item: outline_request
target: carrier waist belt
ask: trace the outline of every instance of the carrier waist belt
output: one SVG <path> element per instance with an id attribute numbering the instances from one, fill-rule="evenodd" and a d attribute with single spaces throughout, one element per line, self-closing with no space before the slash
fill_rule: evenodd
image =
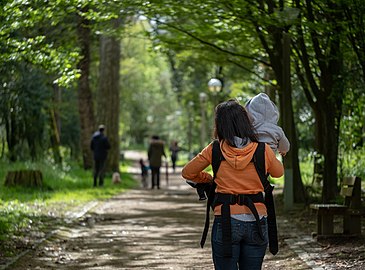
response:
<path id="1" fill-rule="evenodd" d="M 261 238 L 264 239 L 264 236 L 260 224 L 260 219 L 256 208 L 254 203 L 264 203 L 264 198 L 262 193 L 254 194 L 232 194 L 216 193 L 213 204 L 213 208 L 221 204 L 222 228 L 222 234 L 224 257 L 231 257 L 232 255 L 231 234 L 230 205 L 234 205 L 236 204 L 240 205 L 244 205 L 248 207 L 254 216 L 257 224 L 259 233 Z"/>

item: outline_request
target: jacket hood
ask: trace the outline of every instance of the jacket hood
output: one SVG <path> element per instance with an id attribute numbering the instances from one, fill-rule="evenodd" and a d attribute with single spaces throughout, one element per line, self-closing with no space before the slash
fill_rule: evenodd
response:
<path id="1" fill-rule="evenodd" d="M 243 170 L 251 161 L 253 157 L 255 151 L 257 147 L 257 143 L 248 142 L 246 145 L 241 148 L 237 148 L 229 145 L 225 142 L 224 141 L 220 143 L 220 147 L 223 155 L 227 163 L 232 167 L 239 170 Z"/>
<path id="2" fill-rule="evenodd" d="M 277 124 L 277 123 L 279 119 L 279 114 L 277 106 L 275 105 L 265 93 L 260 93 L 254 97 L 246 104 L 246 108 L 252 117 L 253 123 L 254 125 L 258 123 L 267 122 L 275 124 Z"/>

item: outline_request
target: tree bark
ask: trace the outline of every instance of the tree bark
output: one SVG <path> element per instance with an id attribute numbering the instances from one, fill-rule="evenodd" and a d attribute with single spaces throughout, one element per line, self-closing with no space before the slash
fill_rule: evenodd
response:
<path id="1" fill-rule="evenodd" d="M 101 50 L 100 65 L 100 82 L 98 94 L 97 117 L 99 123 L 106 125 L 106 134 L 111 144 L 111 148 L 108 154 L 108 158 L 106 166 L 106 171 L 119 172 L 120 143 L 119 134 L 120 94 L 119 96 L 120 88 L 120 40 L 113 36 L 102 36 L 100 43 Z M 120 25 L 119 19 L 112 22 L 114 29 Z"/>
<path id="2" fill-rule="evenodd" d="M 283 44 L 282 71 L 282 78 L 280 96 L 281 106 L 280 106 L 282 118 L 282 125 L 285 132 L 291 143 L 291 149 L 284 158 L 285 176 L 286 180 L 293 181 L 293 183 L 289 185 L 288 181 L 284 181 L 293 189 L 289 191 L 293 197 L 293 203 L 301 203 L 306 202 L 306 193 L 302 181 L 300 171 L 298 155 L 298 147 L 297 138 L 293 114 L 291 78 L 291 70 L 290 55 L 291 49 L 290 44 L 291 42 L 289 34 L 284 32 L 282 39 Z"/>
<path id="3" fill-rule="evenodd" d="M 321 171 L 314 171 L 314 175 L 323 175 L 323 183 L 322 200 L 324 204 L 333 201 L 336 197 L 338 193 L 337 164 L 338 150 L 339 130 L 342 107 L 342 101 L 344 88 L 341 76 L 343 69 L 342 65 L 343 59 L 340 46 L 341 42 L 341 30 L 338 22 L 342 21 L 340 13 L 335 11 L 338 7 L 334 4 L 331 8 L 332 12 L 328 12 L 326 18 L 328 25 L 332 26 L 333 31 L 329 33 L 331 36 L 321 36 L 320 38 L 315 30 L 309 28 L 309 36 L 307 40 L 300 25 L 297 29 L 299 34 L 298 37 L 296 47 L 306 78 L 301 80 L 307 99 L 314 112 L 316 122 L 315 126 L 316 142 L 315 146 L 321 160 L 323 156 L 323 163 L 317 164 L 314 168 Z M 313 8 L 310 1 L 306 1 L 306 18 L 314 24 L 316 20 Z M 311 42 L 316 61 L 311 61 L 311 57 L 306 45 Z M 312 70 L 319 70 L 317 78 Z M 326 50 L 329 50 L 328 57 L 322 53 Z M 300 7 L 299 0 L 296 5 Z M 308 85 L 311 91 L 307 88 Z"/>
<path id="4" fill-rule="evenodd" d="M 91 136 L 95 128 L 95 122 L 93 106 L 92 99 L 92 95 L 89 82 L 90 66 L 90 38 L 91 32 L 88 20 L 79 15 L 78 32 L 79 41 L 81 49 L 81 56 L 82 58 L 77 66 L 80 70 L 80 78 L 78 84 L 78 102 L 80 122 L 80 142 L 82 154 L 83 161 L 83 165 L 84 169 L 88 169 L 92 168 L 93 161 L 92 160 L 92 155 L 90 147 L 90 142 Z M 88 8 L 84 8 L 81 12 L 86 12 Z"/>
<path id="5" fill-rule="evenodd" d="M 37 170 L 19 170 L 17 171 L 9 171 L 6 176 L 5 180 L 4 185 L 9 187 L 18 185 L 26 187 L 41 187 L 43 184 L 43 176 L 41 171 Z"/>
<path id="6" fill-rule="evenodd" d="M 178 101 L 180 101 L 182 96 L 183 90 L 182 82 L 183 80 L 183 75 L 181 71 L 177 66 L 176 61 L 176 57 L 174 53 L 170 50 L 166 53 L 168 61 L 170 65 L 170 69 L 172 73 L 171 80 L 171 82 L 174 92 L 178 93 L 177 94 Z"/>
<path id="7" fill-rule="evenodd" d="M 53 153 L 54 159 L 56 164 L 61 164 L 62 162 L 62 157 L 60 151 L 60 124 L 59 109 L 59 105 L 61 101 L 61 92 L 58 86 L 59 85 L 53 85 L 54 92 L 53 99 L 53 108 L 50 109 L 50 128 L 51 146 Z"/>
<path id="8" fill-rule="evenodd" d="M 306 199 L 306 194 L 301 177 L 300 170 L 298 152 L 299 154 L 292 104 L 292 91 L 290 77 L 291 79 L 290 68 L 290 40 L 289 43 L 289 47 L 285 48 L 283 45 L 284 32 L 286 36 L 287 34 L 285 29 L 274 26 L 269 27 L 268 32 L 271 33 L 272 47 L 270 47 L 264 34 L 257 23 L 253 22 L 263 47 L 269 56 L 271 65 L 278 82 L 280 103 L 280 111 L 283 129 L 287 136 L 287 137 L 291 144 L 290 150 L 284 160 L 285 170 L 285 177 L 292 179 L 286 179 L 293 182 L 290 184 L 289 189 L 284 192 L 294 197 L 291 200 L 295 203 L 305 203 Z M 284 50 L 287 58 L 285 61 L 283 60 Z M 291 207 L 289 204 L 287 208 Z"/>

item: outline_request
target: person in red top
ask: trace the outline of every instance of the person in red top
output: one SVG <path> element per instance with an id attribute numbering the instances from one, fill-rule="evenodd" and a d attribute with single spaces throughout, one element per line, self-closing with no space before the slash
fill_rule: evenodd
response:
<path id="1" fill-rule="evenodd" d="M 253 127 L 246 110 L 235 100 L 228 100 L 217 105 L 215 112 L 215 125 L 214 136 L 219 142 L 221 151 L 224 159 L 221 163 L 215 179 L 217 194 L 258 194 L 264 191 L 261 181 L 252 161 L 253 156 L 258 144 L 257 135 Z M 232 256 L 227 258 L 223 252 L 221 205 L 214 207 L 214 220 L 211 237 L 213 261 L 215 269 L 247 269 L 252 270 L 261 269 L 268 242 L 267 215 L 265 204 L 261 202 L 254 203 L 260 219 L 261 229 L 259 229 L 252 211 L 245 205 L 234 204 L 230 206 L 230 212 Z M 183 178 L 199 183 L 210 183 L 213 179 L 212 175 L 204 171 L 212 162 L 212 143 L 209 143 L 198 155 L 185 165 L 182 171 Z M 266 172 L 275 178 L 283 175 L 284 171 L 283 165 L 276 157 L 273 151 L 269 146 L 265 144 L 265 164 Z M 263 237 L 260 236 L 259 230 L 261 230 Z"/>

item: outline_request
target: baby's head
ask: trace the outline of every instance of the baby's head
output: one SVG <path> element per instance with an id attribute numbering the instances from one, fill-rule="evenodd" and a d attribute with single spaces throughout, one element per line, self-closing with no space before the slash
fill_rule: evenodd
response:
<path id="1" fill-rule="evenodd" d="M 251 119 L 254 124 L 261 122 L 269 122 L 275 124 L 277 124 L 279 119 L 279 112 L 277 107 L 274 102 L 271 101 L 268 95 L 264 93 L 260 93 L 247 102 L 245 107 L 249 114 Z"/>

